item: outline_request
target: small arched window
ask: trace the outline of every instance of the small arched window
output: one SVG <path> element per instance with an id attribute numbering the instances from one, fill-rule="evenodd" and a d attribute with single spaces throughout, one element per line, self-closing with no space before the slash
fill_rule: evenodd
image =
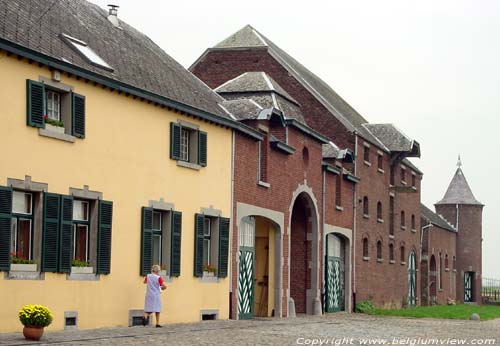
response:
<path id="1" fill-rule="evenodd" d="M 401 229 L 405 229 L 406 228 L 405 225 L 405 212 L 403 211 L 401 211 Z"/>
<path id="2" fill-rule="evenodd" d="M 416 221 L 415 216 L 413 213 L 411 216 L 411 226 L 412 230 L 416 230 Z"/>
<path id="3" fill-rule="evenodd" d="M 368 256 L 369 258 L 369 251 L 368 240 L 369 239 L 365 238 L 363 240 L 363 257 L 367 258 Z"/>
<path id="4" fill-rule="evenodd" d="M 377 243 L 377 259 L 382 259 L 382 242 L 379 240 Z"/>
<path id="5" fill-rule="evenodd" d="M 400 254 L 401 252 L 400 260 L 403 264 L 406 260 L 405 253 L 405 248 L 406 247 L 402 246 L 401 245 Z"/>
<path id="6" fill-rule="evenodd" d="M 379 220 L 383 220 L 382 209 L 382 203 L 379 201 L 377 204 L 377 219 Z"/>
<path id="7" fill-rule="evenodd" d="M 363 199 L 363 212 L 364 216 L 368 216 L 369 214 L 369 203 L 368 198 L 366 195 Z"/>
<path id="8" fill-rule="evenodd" d="M 389 260 L 392 262 L 394 262 L 395 258 L 394 253 L 394 246 L 393 244 L 389 244 Z"/>
<path id="9" fill-rule="evenodd" d="M 445 269 L 447 269 L 448 271 L 449 267 L 449 261 L 448 256 L 449 255 L 445 254 Z"/>

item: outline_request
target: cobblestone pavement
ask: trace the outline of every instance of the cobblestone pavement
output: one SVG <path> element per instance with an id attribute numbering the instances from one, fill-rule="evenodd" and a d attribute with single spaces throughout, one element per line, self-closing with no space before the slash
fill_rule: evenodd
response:
<path id="1" fill-rule="evenodd" d="M 46 332 L 40 342 L 29 342 L 23 339 L 22 333 L 8 334 L 0 334 L 0 345 L 146 345 L 202 345 L 206 346 L 247 345 L 318 345 L 346 345 L 371 344 L 404 345 L 426 344 L 455 345 L 459 344 L 500 345 L 500 319 L 480 322 L 451 320 L 421 319 L 399 318 L 339 313 L 313 317 L 299 317 L 292 319 L 262 319 L 251 321 L 211 321 L 189 324 L 165 325 L 162 329 L 149 327 L 111 328 L 91 330 Z"/>

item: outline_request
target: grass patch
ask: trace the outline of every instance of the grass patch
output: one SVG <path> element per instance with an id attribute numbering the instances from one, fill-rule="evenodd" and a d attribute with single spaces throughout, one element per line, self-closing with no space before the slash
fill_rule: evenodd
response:
<path id="1" fill-rule="evenodd" d="M 434 306 L 419 307 L 404 309 L 375 309 L 369 314 L 377 315 L 394 316 L 405 317 L 426 318 L 457 319 L 468 320 L 474 312 L 480 315 L 481 320 L 489 320 L 497 318 L 500 318 L 500 306 L 482 305 L 477 306 L 475 305 L 436 305 Z"/>

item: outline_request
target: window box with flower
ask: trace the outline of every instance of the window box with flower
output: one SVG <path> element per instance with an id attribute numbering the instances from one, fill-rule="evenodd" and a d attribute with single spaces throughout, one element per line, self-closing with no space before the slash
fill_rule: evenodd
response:
<path id="1" fill-rule="evenodd" d="M 10 271 L 34 272 L 38 271 L 37 270 L 37 265 L 35 261 L 34 260 L 26 259 L 24 258 L 22 253 L 20 252 L 12 253 L 11 251 L 10 256 Z"/>
<path id="2" fill-rule="evenodd" d="M 78 259 L 73 259 L 72 262 L 71 273 L 74 274 L 93 274 L 93 268 L 90 264 L 89 262 Z"/>
<path id="3" fill-rule="evenodd" d="M 56 120 L 51 118 L 46 114 L 44 117 L 45 128 L 46 130 L 62 134 L 66 133 L 65 132 L 64 123 L 61 121 Z"/>
<path id="4" fill-rule="evenodd" d="M 206 277 L 214 277 L 216 273 L 216 269 L 213 265 L 209 264 L 205 264 L 203 270 L 203 276 Z"/>

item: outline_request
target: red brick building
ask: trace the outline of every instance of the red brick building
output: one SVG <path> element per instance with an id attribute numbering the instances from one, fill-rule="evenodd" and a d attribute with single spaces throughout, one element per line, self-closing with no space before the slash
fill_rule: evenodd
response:
<path id="1" fill-rule="evenodd" d="M 355 260 L 352 276 L 353 301 L 372 299 L 378 306 L 400 306 L 406 304 L 417 304 L 420 284 L 418 272 L 420 237 L 420 181 L 423 174 L 405 158 L 418 157 L 420 152 L 418 143 L 391 124 L 370 124 L 324 82 L 268 39 L 251 27 L 247 26 L 214 47 L 207 50 L 193 65 L 190 70 L 212 88 L 224 88 L 224 83 L 237 80 L 239 76 L 251 72 L 263 72 L 279 85 L 299 107 L 306 124 L 340 147 L 355 153 L 355 161 L 351 164 L 345 164 L 344 168 L 360 180 L 350 197 L 345 196 L 342 189 L 343 204 L 338 206 L 335 195 L 325 194 L 325 203 L 318 203 L 319 208 L 325 207 L 324 220 L 326 224 L 353 229 L 353 242 L 352 247 Z M 239 175 L 235 174 L 235 189 L 249 189 L 248 181 L 241 180 Z M 308 148 L 310 160 L 317 164 L 317 150 Z M 333 185 L 334 177 L 327 174 L 324 180 L 327 186 Z M 307 181 L 312 183 L 319 176 L 307 172 Z M 295 270 L 295 260 L 292 253 L 291 272 Z M 302 311 L 303 305 L 296 302 L 296 311 Z M 293 193 L 294 189 L 289 186 L 287 193 Z M 292 288 L 289 296 L 295 297 Z M 317 299 L 314 293 L 309 299 Z M 312 307 L 306 304 L 308 312 Z M 293 250 L 294 243 L 292 239 L 291 244 Z"/>
<path id="2" fill-rule="evenodd" d="M 227 100 L 220 105 L 234 119 L 259 131 L 262 135 L 262 141 L 234 132 L 234 164 L 233 204 L 231 318 L 245 318 L 274 316 L 287 317 L 296 313 L 320 314 L 323 306 L 328 310 L 351 310 L 351 278 L 353 213 L 350 207 L 342 211 L 341 205 L 351 206 L 356 178 L 343 168 L 352 166 L 352 152 L 341 149 L 306 124 L 300 104 L 265 72 L 248 72 L 227 81 L 214 90 Z M 325 263 L 323 255 L 330 248 L 332 258 Z M 328 263 L 333 271 L 327 276 Z"/>
<path id="3" fill-rule="evenodd" d="M 457 299 L 457 282 L 456 255 L 457 233 L 454 227 L 445 219 L 422 204 L 421 209 L 422 252 L 421 271 L 421 305 L 446 304 Z"/>

